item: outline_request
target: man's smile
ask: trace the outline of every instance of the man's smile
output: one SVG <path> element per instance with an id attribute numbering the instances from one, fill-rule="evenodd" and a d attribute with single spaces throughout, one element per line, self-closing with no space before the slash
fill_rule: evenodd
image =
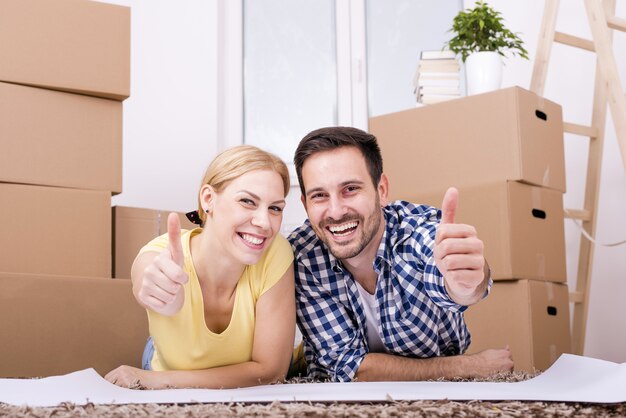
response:
<path id="1" fill-rule="evenodd" d="M 360 222 L 354 221 L 351 221 L 340 224 L 335 224 L 327 226 L 326 229 L 332 234 L 337 237 L 341 237 L 346 236 L 353 232 L 358 226 Z"/>

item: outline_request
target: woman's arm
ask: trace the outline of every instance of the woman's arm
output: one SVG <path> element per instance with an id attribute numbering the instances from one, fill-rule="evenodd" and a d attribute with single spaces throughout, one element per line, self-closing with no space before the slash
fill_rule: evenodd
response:
<path id="1" fill-rule="evenodd" d="M 172 387 L 185 388 L 189 387 L 206 388 L 234 388 L 274 383 L 284 379 L 289 368 L 295 334 L 295 303 L 293 265 L 290 265 L 279 281 L 259 298 L 256 307 L 256 321 L 252 354 L 252 360 L 244 363 L 203 370 L 183 371 L 147 371 L 127 366 L 122 366 L 110 372 L 104 377 L 111 382 L 124 387 L 139 385 L 146 388 L 157 389 Z"/>

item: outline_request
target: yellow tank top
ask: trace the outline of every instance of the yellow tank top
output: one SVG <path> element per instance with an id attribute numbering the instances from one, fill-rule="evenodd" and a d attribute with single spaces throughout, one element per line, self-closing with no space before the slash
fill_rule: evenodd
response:
<path id="1" fill-rule="evenodd" d="M 155 351 L 151 366 L 154 371 L 173 370 L 199 370 L 251 361 L 255 324 L 255 311 L 256 303 L 261 296 L 280 280 L 293 260 L 293 255 L 290 245 L 284 237 L 277 235 L 271 245 L 257 264 L 247 266 L 238 282 L 231 320 L 227 328 L 218 335 L 207 328 L 204 317 L 204 308 L 201 288 L 193 264 L 190 251 L 190 240 L 192 236 L 199 234 L 202 230 L 198 228 L 190 231 L 182 231 L 181 238 L 184 256 L 184 269 L 189 277 L 188 283 L 184 285 L 185 299 L 184 305 L 176 315 L 169 317 L 148 310 L 149 328 L 154 343 Z M 168 246 L 168 238 L 166 234 L 155 239 L 142 248 L 141 253 L 148 251 L 160 251 Z"/>

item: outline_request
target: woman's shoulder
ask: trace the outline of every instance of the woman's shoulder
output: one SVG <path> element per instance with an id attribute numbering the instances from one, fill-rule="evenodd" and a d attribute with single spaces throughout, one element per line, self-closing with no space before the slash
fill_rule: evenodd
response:
<path id="1" fill-rule="evenodd" d="M 272 243 L 270 246 L 270 250 L 273 249 L 276 251 L 282 251 L 292 253 L 291 246 L 287 239 L 282 235 L 281 234 L 277 234 Z"/>
<path id="2" fill-rule="evenodd" d="M 269 263 L 278 262 L 285 262 L 290 263 L 293 259 L 293 252 L 291 246 L 285 237 L 278 233 L 263 256 L 259 263 L 266 265 Z"/>

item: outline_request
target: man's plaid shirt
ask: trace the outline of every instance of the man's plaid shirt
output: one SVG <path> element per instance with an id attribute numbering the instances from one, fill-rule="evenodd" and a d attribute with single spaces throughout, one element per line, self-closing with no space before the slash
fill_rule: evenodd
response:
<path id="1" fill-rule="evenodd" d="M 428 206 L 419 206 L 403 201 L 396 201 L 383 208 L 386 226 L 373 267 L 378 276 L 375 294 L 378 302 L 377 313 L 380 317 L 379 333 L 388 353 L 409 357 L 424 358 L 462 354 L 470 344 L 470 336 L 461 313 L 467 308 L 452 301 L 445 288 L 443 278 L 435 264 L 433 252 L 436 230 L 441 215 L 439 210 Z M 335 381 L 351 381 L 368 351 L 366 322 L 363 305 L 353 277 L 329 251 L 326 245 L 318 238 L 308 220 L 288 236 L 295 255 L 297 317 L 305 345 L 305 355 L 310 376 Z"/>

